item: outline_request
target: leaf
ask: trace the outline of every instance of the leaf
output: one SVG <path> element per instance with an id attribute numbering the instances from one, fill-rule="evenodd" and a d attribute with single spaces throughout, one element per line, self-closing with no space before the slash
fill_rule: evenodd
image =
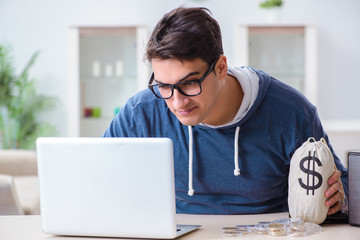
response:
<path id="1" fill-rule="evenodd" d="M 281 7 L 282 5 L 282 0 L 265 0 L 265 1 L 260 3 L 260 7 L 262 8 L 266 8 Z"/>
<path id="2" fill-rule="evenodd" d="M 15 74 L 12 57 L 9 53 L 10 48 L 0 45 L 0 138 L 1 148 L 16 148 L 33 149 L 38 136 L 53 136 L 57 134 L 55 127 L 47 123 L 42 122 L 36 117 L 43 112 L 53 109 L 56 104 L 57 98 L 38 94 L 36 91 L 36 81 L 28 76 L 31 68 L 35 63 L 38 56 L 39 52 L 34 53 L 19 75 Z"/>

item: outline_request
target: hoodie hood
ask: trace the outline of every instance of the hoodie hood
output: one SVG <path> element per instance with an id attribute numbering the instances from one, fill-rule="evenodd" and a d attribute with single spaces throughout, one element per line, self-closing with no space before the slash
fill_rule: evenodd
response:
<path id="1" fill-rule="evenodd" d="M 238 112 L 233 121 L 219 126 L 213 126 L 202 123 L 196 126 L 202 127 L 220 129 L 229 128 L 235 128 L 236 126 L 240 126 L 252 117 L 263 100 L 269 87 L 270 83 L 270 76 L 264 72 L 259 70 L 256 70 L 250 67 L 234 67 L 236 68 L 229 67 L 228 71 L 228 75 L 232 76 L 238 79 L 239 82 L 242 87 L 244 94 L 243 101 L 240 107 Z"/>

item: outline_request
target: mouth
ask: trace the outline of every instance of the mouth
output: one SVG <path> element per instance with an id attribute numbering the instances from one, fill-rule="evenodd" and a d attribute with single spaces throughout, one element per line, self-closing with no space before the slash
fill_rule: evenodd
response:
<path id="1" fill-rule="evenodd" d="M 186 116 L 191 114 L 196 107 L 191 107 L 193 108 L 183 109 L 177 110 L 177 113 L 181 115 L 182 116 Z"/>

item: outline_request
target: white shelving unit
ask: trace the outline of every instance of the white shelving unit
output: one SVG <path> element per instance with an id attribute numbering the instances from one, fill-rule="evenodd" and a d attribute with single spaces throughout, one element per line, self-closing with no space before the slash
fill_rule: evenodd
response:
<path id="1" fill-rule="evenodd" d="M 317 65 L 317 39 L 316 28 L 312 26 L 300 25 L 255 24 L 241 25 L 237 27 L 235 37 L 235 56 L 234 60 L 236 66 L 249 66 L 263 70 L 279 80 L 284 82 L 300 91 L 316 106 L 318 102 Z"/>
<path id="2" fill-rule="evenodd" d="M 119 108 L 123 106 L 129 97 L 130 97 L 140 90 L 146 88 L 148 79 L 150 75 L 150 69 L 143 60 L 148 34 L 147 28 L 141 27 L 72 27 L 69 31 L 69 94 L 69 115 L 68 119 L 69 131 L 69 136 L 76 137 L 98 137 L 102 135 L 109 125 Z"/>

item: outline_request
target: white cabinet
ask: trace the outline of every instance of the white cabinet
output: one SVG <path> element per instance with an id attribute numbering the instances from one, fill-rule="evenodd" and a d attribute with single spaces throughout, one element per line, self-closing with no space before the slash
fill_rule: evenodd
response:
<path id="1" fill-rule="evenodd" d="M 146 88 L 150 72 L 149 68 L 144 61 L 144 56 L 148 34 L 147 29 L 142 27 L 74 27 L 70 29 L 69 38 L 70 59 L 69 60 L 69 88 L 70 92 L 69 101 L 69 116 L 68 120 L 69 128 L 69 136 L 94 137 L 101 136 L 109 125 L 112 119 L 121 107 L 126 103 L 127 99 L 140 90 Z"/>
<path id="2" fill-rule="evenodd" d="M 243 25 L 238 27 L 236 31 L 235 48 L 235 62 L 236 66 L 243 66 L 247 65 L 264 71 L 268 73 L 272 76 L 301 91 L 313 104 L 317 105 L 317 48 L 316 46 L 317 42 L 316 31 L 315 27 L 302 25 Z"/>

